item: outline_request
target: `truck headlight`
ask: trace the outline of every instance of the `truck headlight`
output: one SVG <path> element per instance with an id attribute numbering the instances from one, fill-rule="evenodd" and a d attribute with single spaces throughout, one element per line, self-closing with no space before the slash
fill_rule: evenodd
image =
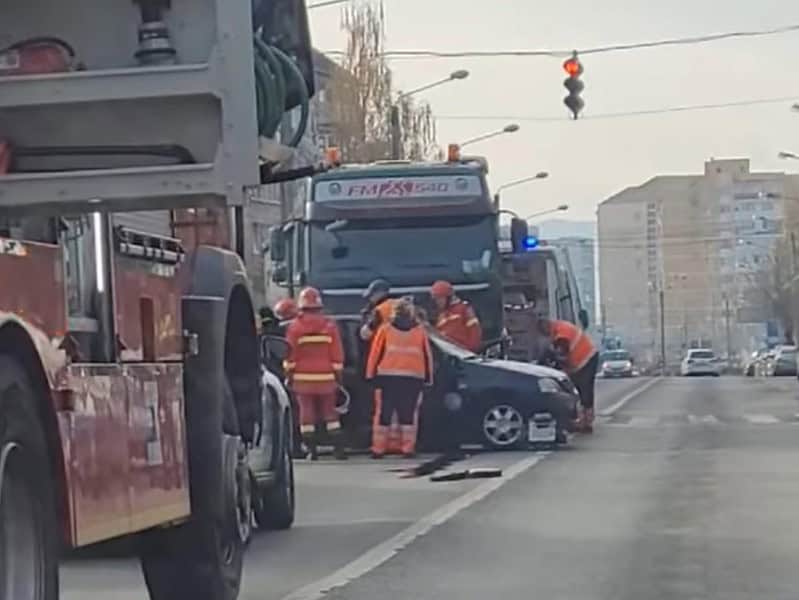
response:
<path id="1" fill-rule="evenodd" d="M 539 378 L 538 381 L 538 387 L 540 392 L 545 393 L 557 393 L 563 390 L 556 380 L 549 378 Z"/>
<path id="2" fill-rule="evenodd" d="M 463 399 L 462 395 L 456 392 L 449 392 L 444 395 L 443 401 L 445 406 L 449 411 L 454 412 L 460 411 L 463 405 Z"/>

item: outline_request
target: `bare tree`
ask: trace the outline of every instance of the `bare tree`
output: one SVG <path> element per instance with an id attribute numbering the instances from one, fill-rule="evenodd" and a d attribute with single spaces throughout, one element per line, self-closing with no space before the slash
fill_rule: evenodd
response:
<path id="1" fill-rule="evenodd" d="M 792 339 L 794 333 L 793 314 L 792 279 L 790 259 L 783 244 L 778 244 L 773 251 L 762 259 L 764 263 L 747 278 L 749 285 L 748 296 L 763 306 L 766 317 L 777 320 L 785 332 L 787 338 Z"/>
<path id="2" fill-rule="evenodd" d="M 393 90 L 391 70 L 383 56 L 385 45 L 385 13 L 382 3 L 355 3 L 344 9 L 341 26 L 347 35 L 346 49 L 340 62 L 341 70 L 335 70 L 331 82 L 332 108 L 335 137 L 341 147 L 343 158 L 350 162 L 367 162 L 390 157 L 390 110 L 395 97 L 400 95 Z M 410 97 L 400 97 L 398 101 L 401 117 L 403 156 L 417 160 L 434 157 L 439 151 L 436 142 L 435 120 L 428 103 L 415 103 Z"/>

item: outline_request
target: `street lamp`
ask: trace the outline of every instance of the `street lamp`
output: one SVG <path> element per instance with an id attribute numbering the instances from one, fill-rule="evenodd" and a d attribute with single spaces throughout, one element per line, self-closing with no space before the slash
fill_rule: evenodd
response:
<path id="1" fill-rule="evenodd" d="M 467 145 L 479 142 L 487 139 L 506 134 L 515 133 L 521 128 L 517 123 L 511 123 L 499 130 L 468 139 L 457 145 L 462 148 Z"/>
<path id="2" fill-rule="evenodd" d="M 549 172 L 541 171 L 532 176 L 530 176 L 516 180 L 500 185 L 496 190 L 494 196 L 494 202 L 496 207 L 499 207 L 500 201 L 500 193 L 502 190 L 517 186 L 526 183 L 537 180 L 545 179 L 549 176 Z"/>
<path id="3" fill-rule="evenodd" d="M 392 148 L 391 155 L 392 159 L 397 160 L 402 159 L 401 129 L 399 114 L 399 102 L 403 99 L 407 98 L 415 94 L 438 86 L 451 81 L 466 79 L 469 75 L 469 70 L 461 69 L 452 72 L 448 77 L 399 94 L 396 101 L 390 106 L 391 144 Z"/>
<path id="4" fill-rule="evenodd" d="M 791 152 L 781 151 L 778 154 L 778 158 L 782 159 L 786 159 L 799 160 L 799 155 L 796 154 Z"/>
<path id="5" fill-rule="evenodd" d="M 568 211 L 569 207 L 567 204 L 563 204 L 554 208 L 543 211 L 538 212 L 527 216 L 524 220 L 528 221 L 534 218 L 558 212 Z"/>

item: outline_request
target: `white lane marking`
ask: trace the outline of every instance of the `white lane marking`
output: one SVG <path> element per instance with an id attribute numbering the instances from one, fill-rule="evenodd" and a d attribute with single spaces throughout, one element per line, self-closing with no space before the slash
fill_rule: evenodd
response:
<path id="1" fill-rule="evenodd" d="M 618 411 L 630 401 L 651 387 L 656 383 L 661 380 L 661 377 L 654 377 L 624 396 L 614 404 L 598 413 L 601 416 L 610 416 Z"/>
<path id="2" fill-rule="evenodd" d="M 306 585 L 283 597 L 282 600 L 318 600 L 333 589 L 341 587 L 373 570 L 393 557 L 419 537 L 426 534 L 435 527 L 444 523 L 462 511 L 483 499 L 504 485 L 540 462 L 550 452 L 543 452 L 519 461 L 504 470 L 504 477 L 488 480 L 425 516 L 394 536 L 373 547 L 357 558 L 328 576 Z"/>
<path id="3" fill-rule="evenodd" d="M 656 415 L 637 415 L 639 416 L 634 416 L 629 420 L 628 426 L 633 427 L 654 427 L 659 421 L 660 417 Z"/>
<path id="4" fill-rule="evenodd" d="M 743 417 L 745 420 L 751 424 L 762 425 L 766 425 L 778 423 L 781 421 L 778 418 L 772 415 L 764 414 L 744 414 Z"/>

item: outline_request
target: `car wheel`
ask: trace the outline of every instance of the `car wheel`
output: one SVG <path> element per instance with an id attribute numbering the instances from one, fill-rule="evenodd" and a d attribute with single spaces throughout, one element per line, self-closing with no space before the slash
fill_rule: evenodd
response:
<path id="1" fill-rule="evenodd" d="M 481 422 L 481 428 L 483 440 L 490 448 L 501 450 L 518 447 L 524 438 L 526 421 L 519 409 L 510 404 L 498 403 L 489 406 L 483 415 Z"/>
<path id="2" fill-rule="evenodd" d="M 291 442 L 291 426 L 287 423 L 285 428 L 282 447 L 280 451 L 277 477 L 274 485 L 257 490 L 259 497 L 254 504 L 256 519 L 259 525 L 266 528 L 280 530 L 290 528 L 294 522 L 295 514 L 295 486 Z"/>

